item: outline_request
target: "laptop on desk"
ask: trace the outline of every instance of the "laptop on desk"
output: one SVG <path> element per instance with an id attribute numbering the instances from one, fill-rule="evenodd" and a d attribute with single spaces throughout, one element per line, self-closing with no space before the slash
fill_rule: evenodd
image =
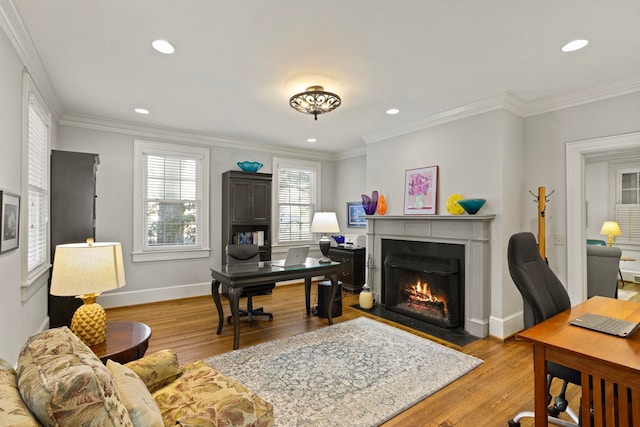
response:
<path id="1" fill-rule="evenodd" d="M 308 255 L 309 250 L 309 246 L 300 246 L 296 247 L 291 247 L 288 249 L 286 258 L 283 260 L 272 261 L 270 265 L 277 267 L 288 267 L 300 265 L 304 264 Z"/>
<path id="2" fill-rule="evenodd" d="M 640 322 L 634 322 L 591 313 L 587 313 L 572 320 L 569 323 L 573 325 L 621 337 L 627 338 L 640 326 Z"/>

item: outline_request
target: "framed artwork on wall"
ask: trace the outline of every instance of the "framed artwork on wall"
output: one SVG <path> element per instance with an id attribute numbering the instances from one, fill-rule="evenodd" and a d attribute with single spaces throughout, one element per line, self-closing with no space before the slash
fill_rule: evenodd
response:
<path id="1" fill-rule="evenodd" d="M 20 203 L 20 196 L 4 191 L 0 191 L 0 254 L 18 248 L 19 244 L 19 235 Z"/>
<path id="2" fill-rule="evenodd" d="M 366 222 L 364 208 L 361 202 L 347 202 L 348 218 L 347 227 L 359 227 L 361 228 L 366 227 Z"/>
<path id="3" fill-rule="evenodd" d="M 405 174 L 404 203 L 404 214 L 436 214 L 437 210 L 438 166 L 425 167 L 407 170 Z"/>

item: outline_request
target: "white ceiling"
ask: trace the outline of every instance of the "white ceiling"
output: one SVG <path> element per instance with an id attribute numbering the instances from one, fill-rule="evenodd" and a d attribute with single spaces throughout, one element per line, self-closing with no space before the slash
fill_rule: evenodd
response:
<path id="1" fill-rule="evenodd" d="M 640 1 L 634 0 L 286 0 L 12 0 L 25 25 L 65 113 L 228 138 L 255 143 L 340 152 L 362 148 L 368 136 L 387 133 L 475 102 L 506 93 L 528 106 L 572 93 L 586 93 L 602 83 L 619 91 L 626 88 L 617 87 L 640 75 Z M 317 121 L 290 108 L 287 101 L 296 90 L 328 80 L 327 87 L 342 96 L 342 106 L 333 112 L 319 116 Z M 176 54 L 164 56 L 151 48 L 151 40 L 165 38 L 176 46 Z M 587 37 L 591 43 L 583 50 L 568 54 L 559 51 L 564 42 Z M 133 112 L 136 107 L 148 108 L 152 113 L 144 117 Z M 391 106 L 402 111 L 393 117 L 384 113 Z M 305 142 L 310 136 L 319 139 L 316 143 Z M 317 75 L 306 81 L 304 75 Z"/>

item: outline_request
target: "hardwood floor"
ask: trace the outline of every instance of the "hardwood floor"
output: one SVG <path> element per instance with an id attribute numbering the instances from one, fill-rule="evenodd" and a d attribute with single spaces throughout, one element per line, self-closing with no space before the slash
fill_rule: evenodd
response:
<path id="1" fill-rule="evenodd" d="M 384 427 L 401 426 L 447 427 L 454 426 L 504 426 L 517 412 L 533 410 L 533 377 L 531 345 L 511 339 L 504 342 L 493 337 L 476 341 L 461 348 L 449 346 L 485 361 L 482 365 L 458 380 L 385 423 Z M 207 296 L 133 306 L 107 309 L 108 321 L 139 321 L 148 324 L 153 329 L 147 354 L 166 348 L 170 348 L 177 352 L 181 364 L 232 350 L 233 331 L 231 325 L 225 325 L 221 335 L 216 335 L 217 313 L 211 297 Z M 274 314 L 274 320 L 258 319 L 251 328 L 246 321 L 241 322 L 240 348 L 328 326 L 327 319 L 314 317 L 306 317 L 304 306 L 304 289 L 302 284 L 277 286 L 272 295 L 254 297 L 255 304 Z M 343 314 L 334 319 L 336 323 L 367 316 L 409 331 L 426 338 L 431 337 L 349 307 L 358 301 L 358 295 L 343 293 Z M 577 410 L 577 388 L 570 388 L 569 395 L 573 409 Z M 533 426 L 532 419 L 522 421 L 522 427 Z M 225 315 L 229 313 L 227 302 L 223 300 Z M 317 295 L 314 284 L 311 295 Z M 312 306 L 316 304 L 312 296 Z"/>

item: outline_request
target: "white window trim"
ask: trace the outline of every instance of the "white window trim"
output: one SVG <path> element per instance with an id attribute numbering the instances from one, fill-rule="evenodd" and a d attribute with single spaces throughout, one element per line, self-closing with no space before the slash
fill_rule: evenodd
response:
<path id="1" fill-rule="evenodd" d="M 317 211 L 321 205 L 321 163 L 319 162 L 297 159 L 278 157 L 272 159 L 273 182 L 272 189 L 272 219 L 272 224 L 273 234 L 272 239 L 274 247 L 281 246 L 294 246 L 302 244 L 312 244 L 317 242 L 313 237 L 309 240 L 303 240 L 292 242 L 279 242 L 279 214 L 277 201 L 278 197 L 279 168 L 281 165 L 294 167 L 296 166 L 316 169 L 316 193 L 315 210 Z M 312 213 L 312 217 L 315 211 Z"/>
<path id="2" fill-rule="evenodd" d="M 623 163 L 613 163 L 610 167 L 610 175 L 612 184 L 611 193 L 611 199 L 610 217 L 617 220 L 617 207 L 620 203 L 622 199 L 622 174 L 627 173 L 640 173 L 639 159 L 629 164 L 628 159 Z M 640 246 L 640 240 L 626 237 L 624 236 L 618 236 L 616 239 L 616 243 L 634 246 Z M 629 204 L 628 207 L 637 207 L 639 205 Z"/>
<path id="3" fill-rule="evenodd" d="M 133 245 L 132 262 L 175 260 L 201 258 L 208 258 L 210 254 L 210 244 L 209 227 L 210 219 L 209 215 L 210 197 L 210 152 L 208 148 L 135 139 L 134 144 L 133 223 Z M 145 223 L 144 218 L 146 210 L 144 200 L 144 153 L 153 151 L 166 154 L 174 151 L 175 155 L 186 154 L 202 156 L 202 182 L 201 233 L 202 243 L 199 248 L 181 248 L 144 250 Z"/>
<path id="4" fill-rule="evenodd" d="M 24 72 L 23 79 L 22 146 L 22 177 L 20 217 L 20 226 L 21 276 L 21 301 L 26 301 L 42 287 L 48 283 L 51 268 L 50 259 L 50 231 L 49 216 L 45 219 L 47 224 L 46 239 L 46 262 L 33 271 L 28 272 L 28 250 L 27 246 L 28 236 L 28 196 L 29 134 L 29 106 L 32 99 L 36 102 L 32 103 L 48 127 L 47 144 L 48 142 L 47 153 L 50 153 L 51 133 L 51 114 L 30 75 Z M 47 174 L 47 188 L 50 189 L 50 174 Z M 50 155 L 48 162 L 47 169 L 50 170 Z"/>

